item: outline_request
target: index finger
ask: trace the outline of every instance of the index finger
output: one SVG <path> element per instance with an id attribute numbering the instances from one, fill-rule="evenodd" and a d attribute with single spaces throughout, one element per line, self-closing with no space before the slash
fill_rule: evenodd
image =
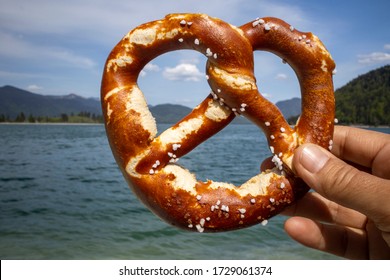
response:
<path id="1" fill-rule="evenodd" d="M 383 156 L 390 153 L 390 135 L 383 133 L 356 128 L 343 126 L 335 126 L 332 153 L 343 160 L 349 161 L 362 166 L 372 168 L 375 161 L 376 160 L 380 159 L 383 168 L 390 168 L 389 166 L 390 162 L 386 163 L 381 161 L 389 161 L 390 156 Z"/>

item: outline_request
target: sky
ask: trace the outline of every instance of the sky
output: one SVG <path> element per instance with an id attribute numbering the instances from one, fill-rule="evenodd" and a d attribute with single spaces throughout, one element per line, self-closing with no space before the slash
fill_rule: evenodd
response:
<path id="1" fill-rule="evenodd" d="M 91 97 L 99 98 L 102 72 L 107 57 L 113 47 L 132 29 L 143 23 L 159 19 L 170 13 L 204 13 L 239 26 L 260 17 L 270 16 L 282 19 L 301 31 L 313 33 L 319 37 L 331 54 L 336 63 L 337 72 L 334 78 L 335 89 L 339 88 L 357 76 L 390 63 L 390 0 L 336 0 L 318 1 L 296 0 L 289 1 L 267 0 L 194 0 L 190 1 L 178 0 L 49 0 L 0 0 L 0 86 L 11 85 L 36 93 L 47 95 L 63 95 L 74 93 L 87 98 Z M 205 56 L 194 51 L 184 50 L 165 54 L 151 61 L 143 70 L 138 80 L 141 89 L 150 105 L 170 103 L 194 107 L 206 97 L 210 91 L 205 78 Z M 260 92 L 273 102 L 300 96 L 299 86 L 294 72 L 275 55 L 264 52 L 255 52 L 255 74 Z"/>

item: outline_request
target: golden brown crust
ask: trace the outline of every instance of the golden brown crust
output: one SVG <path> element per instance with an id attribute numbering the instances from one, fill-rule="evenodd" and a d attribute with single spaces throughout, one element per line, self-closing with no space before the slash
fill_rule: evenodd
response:
<path id="1" fill-rule="evenodd" d="M 107 60 L 102 80 L 101 97 L 107 135 L 116 160 L 133 191 L 154 213 L 171 224 L 185 229 L 210 232 L 237 229 L 260 223 L 277 214 L 294 201 L 305 194 L 308 189 L 290 170 L 293 152 L 298 145 L 309 141 L 327 148 L 332 138 L 334 115 L 334 102 L 332 78 L 334 63 L 322 43 L 313 34 L 299 32 L 281 20 L 273 18 L 257 19 L 238 28 L 204 14 L 172 14 L 163 19 L 141 25 L 127 34 L 112 51 Z M 197 181 L 194 175 L 176 164 L 177 160 L 230 123 L 237 114 L 242 114 L 260 127 L 266 134 L 271 151 L 274 155 L 275 168 L 255 176 L 238 188 L 228 183 Z M 156 125 L 137 82 L 138 74 L 147 63 L 163 53 L 180 49 L 191 49 L 201 52 L 208 58 L 206 71 L 212 92 L 201 104 L 182 120 L 157 137 Z M 276 106 L 259 94 L 255 81 L 253 55 L 253 50 L 266 50 L 274 53 L 290 64 L 297 74 L 302 94 L 302 116 L 294 129 L 289 126 Z"/>

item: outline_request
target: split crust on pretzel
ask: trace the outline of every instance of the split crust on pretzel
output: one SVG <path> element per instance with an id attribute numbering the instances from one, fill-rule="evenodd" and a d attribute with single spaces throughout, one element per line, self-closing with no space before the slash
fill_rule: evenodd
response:
<path id="1" fill-rule="evenodd" d="M 173 225 L 186 229 L 202 232 L 224 231 L 242 228 L 263 222 L 282 211 L 285 207 L 301 197 L 308 191 L 308 187 L 295 177 L 291 170 L 292 155 L 297 146 L 303 143 L 311 142 L 330 149 L 332 142 L 334 115 L 334 99 L 332 75 L 335 65 L 330 55 L 318 38 L 312 34 L 300 32 L 281 20 L 274 18 L 257 19 L 238 28 L 218 19 L 202 14 L 171 14 L 160 20 L 144 24 L 129 32 L 112 51 L 107 60 L 102 80 L 101 97 L 107 135 L 114 155 L 121 170 L 133 191 L 143 203 L 162 219 Z M 177 159 L 187 153 L 230 123 L 237 114 L 242 114 L 261 128 L 267 137 L 275 167 L 251 178 L 239 187 L 227 183 L 210 181 L 202 182 L 197 180 L 194 174 L 176 164 Z M 212 93 L 186 117 L 157 137 L 157 125 L 137 84 L 139 73 L 148 62 L 166 52 L 181 49 L 193 49 L 208 57 L 206 71 L 207 77 Z M 302 99 L 302 115 L 294 128 L 290 127 L 276 106 L 264 98 L 259 92 L 255 81 L 253 50 L 263 50 L 272 52 L 279 56 L 295 70 L 300 84 Z"/>

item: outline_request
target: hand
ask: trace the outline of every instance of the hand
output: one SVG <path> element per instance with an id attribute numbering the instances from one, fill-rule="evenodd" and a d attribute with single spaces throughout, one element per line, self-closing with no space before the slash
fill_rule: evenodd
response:
<path id="1" fill-rule="evenodd" d="M 295 171 L 315 192 L 310 192 L 302 199 L 287 209 L 284 213 L 293 217 L 288 219 L 285 224 L 285 230 L 292 238 L 306 246 L 351 259 L 390 259 L 390 135 L 354 128 L 338 126 L 335 129 L 332 153 L 312 144 L 304 144 L 296 150 L 293 161 L 293 167 Z"/>

